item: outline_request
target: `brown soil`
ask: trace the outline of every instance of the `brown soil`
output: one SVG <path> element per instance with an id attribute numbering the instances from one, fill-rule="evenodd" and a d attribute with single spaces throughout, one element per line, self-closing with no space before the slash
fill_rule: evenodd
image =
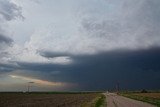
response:
<path id="1" fill-rule="evenodd" d="M 100 94 L 95 93 L 85 94 L 35 94 L 19 93 L 0 93 L 0 107 L 80 107 L 86 103 L 90 102 Z"/>

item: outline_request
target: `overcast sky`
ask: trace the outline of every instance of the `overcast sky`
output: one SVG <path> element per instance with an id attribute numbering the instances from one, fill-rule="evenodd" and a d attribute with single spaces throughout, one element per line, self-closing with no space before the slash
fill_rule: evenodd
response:
<path id="1" fill-rule="evenodd" d="M 116 84 L 119 83 L 121 89 L 159 89 L 160 73 L 160 0 L 0 0 L 0 91 L 26 91 L 28 82 L 34 82 L 32 90 L 41 91 L 50 91 L 59 90 L 63 91 L 68 90 L 100 90 L 115 89 Z"/>

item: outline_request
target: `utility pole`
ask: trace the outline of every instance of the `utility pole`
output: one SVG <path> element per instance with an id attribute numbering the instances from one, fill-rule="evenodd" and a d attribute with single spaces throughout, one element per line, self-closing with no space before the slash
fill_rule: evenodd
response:
<path id="1" fill-rule="evenodd" d="M 117 82 L 116 87 L 117 95 L 119 93 L 120 89 L 119 82 Z"/>
<path id="2" fill-rule="evenodd" d="M 29 94 L 31 85 L 32 84 L 35 82 L 28 82 L 28 89 L 27 90 Z"/>

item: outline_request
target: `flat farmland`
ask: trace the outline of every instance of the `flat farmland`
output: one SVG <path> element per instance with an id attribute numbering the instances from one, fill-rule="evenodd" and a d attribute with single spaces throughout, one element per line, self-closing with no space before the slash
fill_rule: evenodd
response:
<path id="1" fill-rule="evenodd" d="M 157 106 L 158 107 L 160 107 L 160 93 L 142 93 L 138 92 L 140 93 L 126 93 L 120 94 L 126 97 L 141 101 L 145 102 L 150 103 Z"/>
<path id="2" fill-rule="evenodd" d="M 97 98 L 101 96 L 101 94 L 99 93 L 57 93 L 59 94 L 53 93 L 0 93 L 0 107 L 84 107 L 88 106 L 90 107 L 92 102 Z"/>
<path id="3" fill-rule="evenodd" d="M 134 93 L 136 94 L 132 94 L 134 95 L 146 97 L 158 99 L 160 99 L 160 93 Z"/>

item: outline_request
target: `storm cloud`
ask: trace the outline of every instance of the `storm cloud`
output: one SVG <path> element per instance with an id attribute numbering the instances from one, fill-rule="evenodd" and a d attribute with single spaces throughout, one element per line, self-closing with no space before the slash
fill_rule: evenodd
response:
<path id="1" fill-rule="evenodd" d="M 6 64 L 1 62 L 0 65 L 0 74 L 5 73 L 11 72 L 17 69 L 19 68 L 17 66 L 13 64 L 8 64 L 10 63 Z"/>
<path id="2" fill-rule="evenodd" d="M 0 73 L 2 74 L 11 75 L 19 77 L 24 77 L 53 82 L 76 84 L 75 87 L 70 88 L 70 90 L 100 90 L 115 89 L 115 85 L 119 83 L 121 89 L 159 89 L 160 87 L 158 83 L 160 80 L 160 25 L 160 0 L 89 0 L 70 0 L 66 1 L 46 0 L 0 0 L 0 62 Z M 25 20 L 21 22 L 17 19 L 24 19 L 25 16 Z"/>
<path id="3" fill-rule="evenodd" d="M 80 54 L 93 54 L 106 51 L 111 51 L 117 49 L 130 49 L 134 50 L 139 49 L 144 49 L 156 46 L 160 46 L 160 35 L 159 37 L 160 32 L 159 27 L 160 29 L 160 22 L 159 24 L 160 14 L 159 16 L 160 11 L 159 7 L 160 3 L 158 0 L 151 1 L 145 0 L 140 0 L 142 1 L 137 0 L 133 1 L 134 0 L 120 0 L 122 1 L 114 0 L 103 0 L 99 1 L 95 0 L 93 1 L 89 0 L 75 1 L 70 0 L 73 2 L 71 4 L 67 2 L 64 6 L 65 8 L 60 9 L 56 7 L 52 9 L 58 10 L 59 14 L 57 12 L 51 11 L 51 13 L 56 14 L 54 17 L 56 21 L 49 19 L 51 23 L 47 27 L 45 26 L 40 29 L 35 31 L 31 36 L 29 41 L 27 41 L 27 47 L 39 50 L 45 50 L 56 53 Z M 45 2 L 40 1 L 43 3 L 48 3 L 52 4 L 53 2 L 49 1 Z M 67 13 L 65 17 L 61 16 L 63 12 Z M 59 6 L 60 4 L 58 1 L 57 3 Z M 44 20 L 46 19 L 41 19 Z"/>
<path id="4" fill-rule="evenodd" d="M 151 89 L 156 89 L 160 88 L 159 86 L 160 76 L 159 78 L 160 70 L 159 72 L 160 66 L 160 49 L 156 47 L 157 48 L 153 48 L 145 50 L 139 50 L 135 51 L 127 50 L 116 50 L 105 53 L 101 53 L 96 55 L 72 56 L 71 57 L 73 58 L 74 62 L 73 64 L 65 65 L 54 64 L 50 63 L 51 64 L 39 63 L 33 63 L 17 62 L 18 66 L 17 70 L 21 70 L 32 71 L 39 73 L 40 74 L 41 73 L 44 75 L 39 75 L 40 78 L 45 80 L 62 82 L 66 82 L 76 84 L 78 84 L 78 88 L 74 90 L 103 90 L 110 89 L 114 90 L 117 83 L 118 82 L 120 83 L 121 89 L 144 89 L 142 88 Z"/>
<path id="5" fill-rule="evenodd" d="M 8 32 L 7 27 L 7 22 L 17 18 L 18 17 L 24 18 L 23 17 L 21 13 L 21 8 L 17 6 L 17 5 L 13 3 L 9 0 L 0 0 L 0 50 L 1 48 L 0 52 L 3 50 L 1 49 L 5 50 L 8 46 L 12 46 L 10 45 L 12 44 L 14 40 L 11 38 L 11 34 Z"/>
<path id="6" fill-rule="evenodd" d="M 12 20 L 18 17 L 23 18 L 22 14 L 21 13 L 21 8 L 17 6 L 17 5 L 13 3 L 9 0 L 1 0 L 0 3 L 0 18 L 2 18 L 8 21 Z"/>
<path id="7" fill-rule="evenodd" d="M 9 45 L 14 41 L 12 39 L 6 36 L 4 36 L 0 34 L 0 43 L 4 43 Z"/>
<path id="8" fill-rule="evenodd" d="M 41 50 L 41 51 L 36 52 L 38 53 L 42 56 L 46 58 L 48 58 L 61 57 L 70 56 L 70 54 L 64 53 L 60 53 L 56 52 L 48 51 Z"/>
<path id="9" fill-rule="evenodd" d="M 91 44 L 92 48 L 96 48 L 104 50 L 113 50 L 119 48 L 138 49 L 149 48 L 155 46 L 159 46 L 160 37 L 159 34 L 160 34 L 159 29 L 160 25 L 159 21 L 160 17 L 159 12 L 160 14 L 160 7 L 159 9 L 160 2 L 157 0 L 153 1 L 141 0 L 142 1 L 137 0 L 133 1 L 129 0 L 115 1 L 117 0 L 106 0 L 106 5 L 102 4 L 101 5 L 99 4 L 103 2 L 102 1 L 98 4 L 100 5 L 103 10 L 99 9 L 95 9 L 94 6 L 99 1 L 95 1 L 90 4 L 93 6 L 90 6 L 86 7 L 88 11 L 83 11 L 85 12 L 80 13 L 79 17 L 82 17 L 81 26 L 82 24 L 81 29 L 84 34 L 90 38 L 94 40 Z M 110 9 L 103 9 L 107 4 L 108 2 L 108 8 Z M 95 11 L 95 13 L 91 12 Z"/>

